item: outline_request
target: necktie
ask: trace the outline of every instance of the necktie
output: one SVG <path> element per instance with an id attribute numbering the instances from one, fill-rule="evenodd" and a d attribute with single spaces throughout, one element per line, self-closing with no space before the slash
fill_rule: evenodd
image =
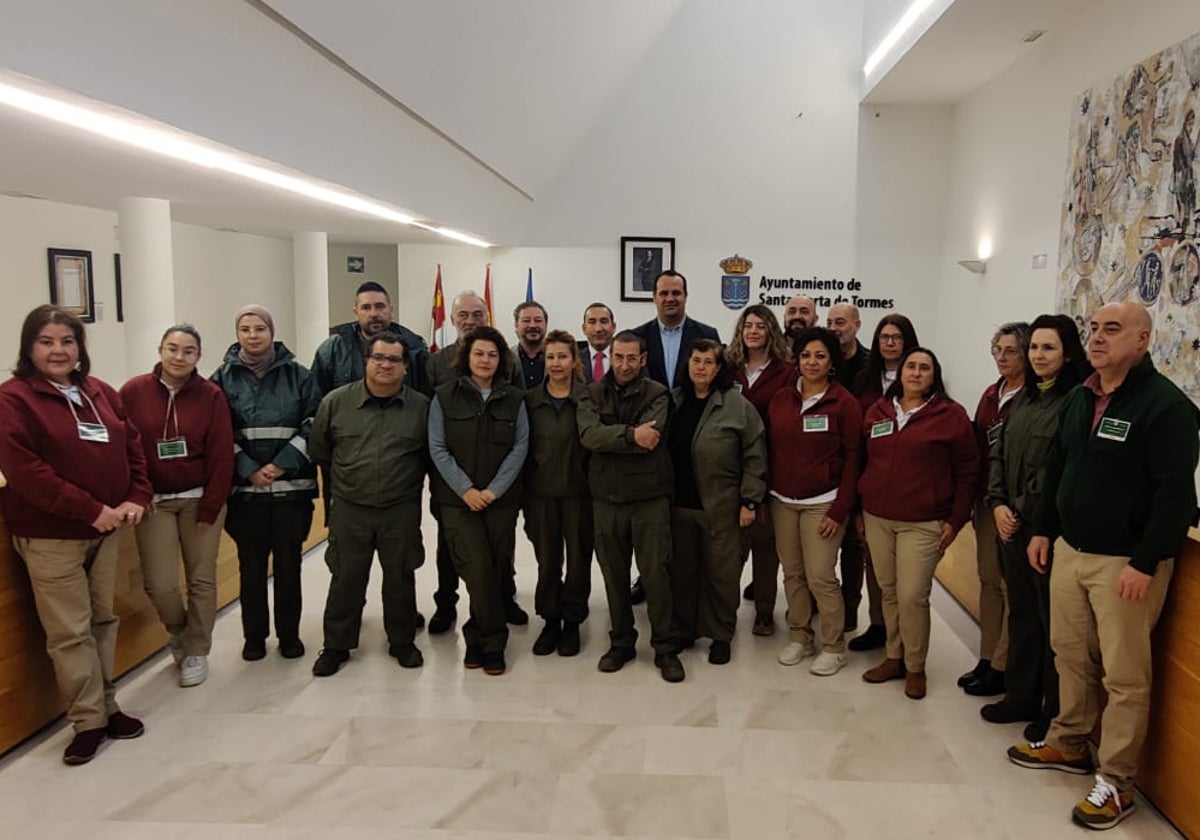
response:
<path id="1" fill-rule="evenodd" d="M 596 351 L 594 355 L 593 368 L 593 381 L 598 382 L 603 378 L 605 372 L 603 363 L 604 355 L 604 351 Z"/>

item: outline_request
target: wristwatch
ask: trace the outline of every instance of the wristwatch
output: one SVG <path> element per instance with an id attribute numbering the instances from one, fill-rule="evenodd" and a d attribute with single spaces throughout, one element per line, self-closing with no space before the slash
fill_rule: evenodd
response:
<path id="1" fill-rule="evenodd" d="M 755 511 L 760 503 L 750 500 L 743 499 L 741 502 L 742 506 L 748 510 Z"/>

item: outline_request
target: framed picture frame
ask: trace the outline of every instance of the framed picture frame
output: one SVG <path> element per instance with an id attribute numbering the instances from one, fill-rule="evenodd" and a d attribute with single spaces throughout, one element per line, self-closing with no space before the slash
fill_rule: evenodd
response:
<path id="1" fill-rule="evenodd" d="M 671 237 L 621 236 L 621 301 L 653 301 L 655 280 L 662 271 L 675 269 L 675 239 Z"/>
<path id="2" fill-rule="evenodd" d="M 93 323 L 95 319 L 94 291 L 92 265 L 92 252 L 84 250 L 48 248 L 50 302 L 76 314 L 84 323 Z"/>

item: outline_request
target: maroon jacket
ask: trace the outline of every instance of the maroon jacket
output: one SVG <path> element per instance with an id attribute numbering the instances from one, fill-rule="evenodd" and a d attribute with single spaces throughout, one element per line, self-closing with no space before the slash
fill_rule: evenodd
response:
<path id="1" fill-rule="evenodd" d="M 740 366 L 735 375 L 735 381 L 741 388 L 741 394 L 755 407 L 763 421 L 767 421 L 769 404 L 776 393 L 781 389 L 794 386 L 797 375 L 796 366 L 783 359 L 773 359 L 760 374 L 752 386 L 748 383 L 744 365 Z"/>
<path id="2" fill-rule="evenodd" d="M 858 478 L 862 456 L 862 413 L 856 397 L 834 380 L 818 402 L 807 411 L 802 412 L 803 399 L 795 386 L 779 390 L 771 401 L 768 411 L 769 486 L 771 490 L 793 499 L 811 498 L 837 488 L 837 496 L 827 516 L 841 524 L 854 508 L 856 496 L 855 485 Z M 825 428 L 805 432 L 805 420 Z"/>
<path id="3" fill-rule="evenodd" d="M 1001 410 L 999 403 L 999 389 L 1004 380 L 1002 378 L 986 388 L 981 397 L 975 412 L 973 423 L 977 444 L 981 458 L 981 466 L 979 486 L 977 497 L 981 501 L 986 491 L 988 482 L 989 456 L 991 445 L 988 440 L 990 430 L 996 430 L 991 433 L 992 441 L 998 440 L 1000 430 L 1007 419 L 1015 397 L 1009 399 Z"/>
<path id="4" fill-rule="evenodd" d="M 28 538 L 97 539 L 105 536 L 90 526 L 105 506 L 115 507 L 128 500 L 144 506 L 151 502 L 152 492 L 137 428 L 129 421 L 118 393 L 105 383 L 91 376 L 81 378 L 80 389 L 90 398 L 108 431 L 109 443 L 82 441 L 66 397 L 41 376 L 27 379 L 14 377 L 0 386 L 0 467 L 9 482 L 0 497 L 10 533 Z M 81 422 L 98 422 L 85 398 L 83 407 L 74 406 Z"/>
<path id="5" fill-rule="evenodd" d="M 970 519 L 975 498 L 980 467 L 980 459 L 973 428 L 962 406 L 945 396 L 937 396 L 910 418 L 903 430 L 899 429 L 892 399 L 882 397 L 868 410 L 863 424 L 867 464 L 857 485 L 864 510 L 878 517 L 911 522 L 944 520 L 958 530 Z"/>
<path id="6" fill-rule="evenodd" d="M 225 396 L 221 389 L 195 372 L 175 395 L 175 410 L 167 431 L 168 436 L 182 436 L 187 440 L 187 457 L 163 460 L 157 455 L 157 443 L 162 437 L 167 414 L 169 393 L 161 381 L 161 365 L 156 365 L 154 372 L 135 377 L 125 384 L 120 392 L 130 419 L 138 427 L 151 484 L 156 493 L 172 493 L 203 486 L 204 493 L 198 505 L 197 518 L 200 522 L 213 524 L 230 493 L 234 466 L 234 445 L 230 410 Z M 174 424 L 175 416 L 179 424 L 177 433 Z"/>

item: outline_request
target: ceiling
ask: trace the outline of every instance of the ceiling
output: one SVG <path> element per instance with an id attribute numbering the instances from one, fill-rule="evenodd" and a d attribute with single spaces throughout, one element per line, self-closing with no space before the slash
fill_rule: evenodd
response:
<path id="1" fill-rule="evenodd" d="M 1029 51 L 1043 47 L 1046 42 L 1024 43 L 1023 38 L 1033 30 L 1045 30 L 1050 36 L 1058 29 L 1069 26 L 1075 16 L 1088 13 L 1091 0 L 955 0 L 892 68 L 865 93 L 864 101 L 873 104 L 953 104 L 963 99 L 980 86 L 1001 73 Z"/>
<path id="2" fill-rule="evenodd" d="M 437 0 L 346 0 L 205 0 L 191 3 L 127 0 L 82 5 L 75 0 L 5 0 L 5 26 L 0 28 L 0 67 L 155 119 L 499 244 L 519 244 L 522 227 L 644 64 L 653 56 L 672 48 L 672 24 L 685 0 Z M 445 242 L 416 228 L 369 219 L 203 170 L 157 159 L 0 109 L 0 193 L 32 195 L 68 203 L 112 209 L 124 195 L 167 197 L 176 221 L 285 237 L 295 230 L 324 230 L 341 242 Z M 868 103 L 954 103 L 1035 46 L 1019 42 L 1027 30 L 1061 27 L 1088 5 L 1086 0 L 957 0 L 867 94 Z"/>

